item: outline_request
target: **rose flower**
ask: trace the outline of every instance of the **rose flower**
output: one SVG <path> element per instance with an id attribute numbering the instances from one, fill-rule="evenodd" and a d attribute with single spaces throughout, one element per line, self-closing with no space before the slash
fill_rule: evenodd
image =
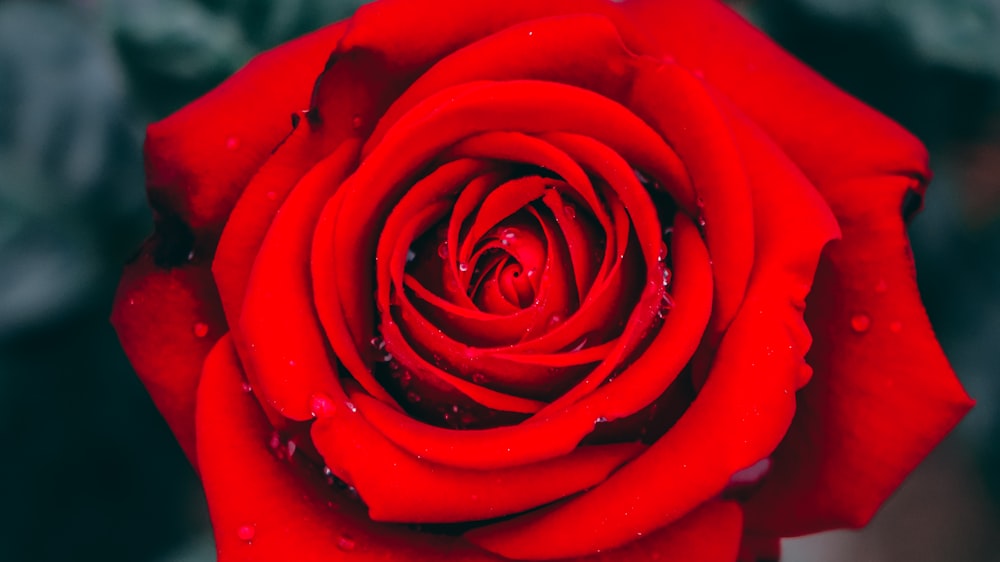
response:
<path id="1" fill-rule="evenodd" d="M 905 227 L 929 180 L 925 150 L 910 134 L 802 66 L 723 5 L 711 0 L 545 1 L 379 0 L 343 21 L 265 53 L 212 92 L 149 128 L 146 145 L 148 190 L 156 231 L 125 270 L 112 316 L 124 349 L 203 481 L 221 561 L 752 560 L 777 558 L 779 538 L 863 524 L 971 405 L 934 338 L 917 291 Z"/>

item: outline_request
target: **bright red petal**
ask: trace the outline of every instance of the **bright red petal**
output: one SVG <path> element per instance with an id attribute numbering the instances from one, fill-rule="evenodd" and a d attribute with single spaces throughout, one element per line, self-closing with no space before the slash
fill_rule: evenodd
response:
<path id="1" fill-rule="evenodd" d="M 255 58 L 243 69 L 212 91 L 172 115 L 148 127 L 145 147 L 148 194 L 154 208 L 177 216 L 196 232 L 217 236 L 247 183 L 276 146 L 290 131 L 290 115 L 308 108 L 313 84 L 345 29 L 345 23 L 327 27 L 271 50 Z"/>
<path id="2" fill-rule="evenodd" d="M 749 504 L 748 519 L 755 530 L 787 536 L 838 527 L 864 525 L 903 479 L 968 411 L 972 403 L 959 384 L 941 350 L 921 304 L 900 209 L 906 190 L 917 186 L 914 179 L 888 176 L 854 180 L 827 192 L 843 229 L 843 240 L 828 247 L 807 306 L 807 320 L 816 342 L 807 360 L 816 369 L 811 382 L 797 395 L 801 407 L 788 435 L 775 455 L 773 471 Z"/>
<path id="3" fill-rule="evenodd" d="M 126 267 L 116 295 L 111 319 L 127 356 L 191 462 L 196 466 L 194 415 L 196 390 L 204 359 L 215 342 L 227 329 L 207 264 L 197 261 L 173 268 L 159 267 L 155 260 L 160 239 L 155 237 L 148 241 L 138 256 Z"/>
<path id="4" fill-rule="evenodd" d="M 204 373 L 198 391 L 198 451 L 220 562 L 273 562 L 279 560 L 294 560 L 298 562 L 333 562 L 339 560 L 358 562 L 438 562 L 445 559 L 463 562 L 490 562 L 498 559 L 457 539 L 413 532 L 399 526 L 378 525 L 371 522 L 357 500 L 325 483 L 316 467 L 276 458 L 267 446 L 273 431 L 252 395 L 242 391 L 242 372 L 230 341 L 227 337 L 220 341 L 206 360 Z"/>
<path id="5" fill-rule="evenodd" d="M 925 150 L 915 138 L 889 119 L 844 93 L 790 55 L 724 4 L 716 0 L 629 0 L 620 4 L 621 11 L 635 27 L 644 32 L 658 55 L 676 60 L 679 64 L 704 76 L 706 82 L 719 89 L 783 148 L 813 182 L 821 186 L 846 178 L 879 173 L 906 172 L 927 175 Z"/>

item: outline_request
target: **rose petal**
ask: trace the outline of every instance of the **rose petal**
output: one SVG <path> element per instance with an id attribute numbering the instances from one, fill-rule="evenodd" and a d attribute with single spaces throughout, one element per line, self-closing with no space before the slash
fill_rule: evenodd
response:
<path id="1" fill-rule="evenodd" d="M 178 216 L 197 233 L 205 233 L 210 237 L 217 236 L 247 183 L 276 145 L 289 131 L 289 115 L 307 108 L 313 83 L 347 26 L 343 23 L 326 27 L 257 56 L 242 70 L 205 95 L 162 121 L 149 125 L 145 144 L 146 172 L 150 202 L 157 209 L 169 209 L 170 213 Z M 282 80 L 275 80 L 274 75 L 282 75 Z"/>
<path id="2" fill-rule="evenodd" d="M 630 0 L 617 5 L 626 19 L 646 36 L 656 55 L 673 59 L 686 68 L 699 71 L 707 83 L 716 87 L 781 146 L 813 182 L 822 187 L 848 178 L 886 173 L 917 173 L 927 178 L 926 154 L 919 141 L 885 116 L 844 93 L 790 55 L 723 3 L 713 0 Z"/>
<path id="3" fill-rule="evenodd" d="M 815 370 L 812 380 L 799 394 L 802 406 L 784 443 L 775 454 L 773 472 L 748 506 L 754 530 L 787 536 L 846 526 L 865 526 L 876 510 L 906 476 L 973 406 L 955 377 L 936 340 L 920 301 L 900 208 L 906 191 L 916 186 L 916 180 L 904 177 L 885 176 L 855 179 L 824 190 L 843 228 L 843 240 L 828 247 L 808 302 L 807 319 L 816 341 L 808 359 Z"/>
<path id="4" fill-rule="evenodd" d="M 201 373 L 202 362 L 214 343 L 227 329 L 207 264 L 199 260 L 178 267 L 168 268 L 157 266 L 155 257 L 160 239 L 155 237 L 147 241 L 137 257 L 127 265 L 117 291 L 111 318 L 126 355 L 193 465 L 198 466 L 195 450 L 195 393 Z"/>
<path id="5" fill-rule="evenodd" d="M 359 142 L 345 142 L 340 148 L 309 171 L 291 193 L 273 222 L 259 251 L 248 285 L 238 330 L 234 331 L 234 341 L 259 398 L 289 418 L 302 421 L 314 416 L 309 401 L 316 392 L 342 399 L 334 366 L 330 360 L 319 322 L 314 309 L 308 264 L 314 227 L 323 204 L 338 188 L 355 163 Z M 374 396 L 392 401 L 379 385 L 371 380 L 366 386 Z M 290 324 L 299 329 L 288 330 Z"/>
<path id="6" fill-rule="evenodd" d="M 499 560 L 454 538 L 417 533 L 395 526 L 373 524 L 362 507 L 346 493 L 325 484 L 318 467 L 278 460 L 268 447 L 272 429 L 253 398 L 241 390 L 242 375 L 238 360 L 228 338 L 222 339 L 208 357 L 198 391 L 198 454 L 220 562 L 294 560 L 304 562 L 326 562 L 332 560 L 422 562 L 436 562 L 444 559 L 462 562 L 485 562 Z"/>
<path id="7" fill-rule="evenodd" d="M 637 444 L 625 444 L 579 448 L 569 454 L 546 462 L 489 470 L 468 470 L 439 465 L 412 456 L 393 445 L 366 423 L 358 413 L 348 411 L 332 417 L 317 420 L 312 429 L 313 439 L 327 464 L 339 477 L 356 488 L 369 509 L 369 515 L 373 520 L 418 523 L 462 522 L 493 518 L 522 512 L 586 489 L 604 480 L 610 472 L 639 453 L 644 446 Z M 360 413 L 369 399 L 363 396 L 353 396 Z"/>

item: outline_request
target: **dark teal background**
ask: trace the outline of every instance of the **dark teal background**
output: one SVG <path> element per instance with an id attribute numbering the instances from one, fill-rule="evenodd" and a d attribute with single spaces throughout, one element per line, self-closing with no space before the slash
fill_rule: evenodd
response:
<path id="1" fill-rule="evenodd" d="M 244 64 L 254 53 L 349 14 L 359 2 L 326 0 L 108 0 L 0 1 L 0 447 L 0 561 L 198 561 L 212 559 L 204 505 L 195 476 L 121 353 L 107 319 L 121 264 L 152 228 L 143 193 L 141 145 L 144 126 L 200 95 Z M 1000 37 L 1000 3 L 994 0 L 759 0 L 734 3 L 769 34 L 837 84 L 903 123 L 929 145 L 936 174 L 924 211 L 911 228 L 921 287 L 934 325 L 960 377 L 979 404 L 954 435 L 929 459 L 863 534 L 839 533 L 787 544 L 789 561 L 999 561 L 1000 445 L 997 434 L 1000 399 Z"/>

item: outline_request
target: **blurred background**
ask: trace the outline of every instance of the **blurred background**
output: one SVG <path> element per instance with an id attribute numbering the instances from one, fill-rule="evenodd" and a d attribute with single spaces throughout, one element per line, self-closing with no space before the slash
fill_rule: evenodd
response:
<path id="1" fill-rule="evenodd" d="M 0 464 L 0 561 L 111 561 L 202 562 L 214 559 L 205 506 L 196 477 L 121 352 L 107 318 L 122 263 L 152 229 L 144 199 L 141 148 L 144 127 L 200 95 L 243 65 L 255 53 L 351 13 L 358 0 L 94 0 L 0 1 L 0 435 L 6 451 Z M 1000 39 L 1000 0 L 744 0 L 731 3 L 775 39 L 841 87 L 901 122 L 929 145 L 936 176 L 924 210 L 911 229 L 921 288 L 931 317 L 949 357 L 978 406 L 944 444 L 933 453 L 863 532 L 837 532 L 785 542 L 786 560 L 794 562 L 1000 561 L 1000 376 Z"/>

